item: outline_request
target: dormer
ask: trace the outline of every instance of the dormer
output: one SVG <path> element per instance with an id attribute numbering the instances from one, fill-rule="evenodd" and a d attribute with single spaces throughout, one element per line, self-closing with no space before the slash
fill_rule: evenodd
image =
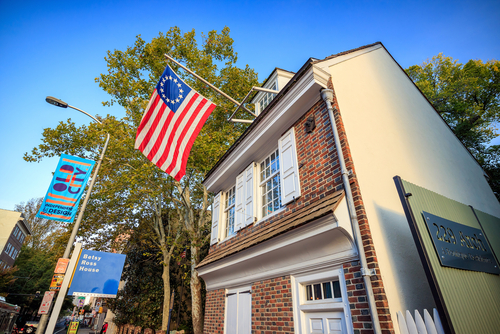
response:
<path id="1" fill-rule="evenodd" d="M 295 74 L 294 72 L 290 72 L 279 68 L 275 68 L 271 75 L 266 79 L 261 87 L 270 90 L 279 92 L 290 80 Z M 251 103 L 255 104 L 255 111 L 258 116 L 276 96 L 278 93 L 269 92 L 265 92 L 259 91 L 250 102 Z"/>

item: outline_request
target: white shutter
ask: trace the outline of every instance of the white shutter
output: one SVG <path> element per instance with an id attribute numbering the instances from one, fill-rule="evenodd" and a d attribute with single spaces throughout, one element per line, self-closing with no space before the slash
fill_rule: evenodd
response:
<path id="1" fill-rule="evenodd" d="M 237 176 L 236 181 L 235 207 L 235 226 L 234 231 L 236 232 L 240 230 L 243 226 L 245 218 L 244 212 L 245 194 L 245 171 Z"/>
<path id="2" fill-rule="evenodd" d="M 248 292 L 239 292 L 238 305 L 238 323 L 237 325 L 238 329 L 237 334 L 251 334 L 251 316 L 252 318 L 251 311 L 251 292 L 247 291 Z"/>
<path id="3" fill-rule="evenodd" d="M 281 197 L 282 205 L 284 205 L 299 197 L 301 193 L 300 190 L 299 174 L 297 157 L 296 148 L 294 128 L 292 127 L 289 131 L 282 136 L 279 141 L 280 166 L 281 182 Z"/>
<path id="4" fill-rule="evenodd" d="M 244 189 L 245 193 L 245 201 L 244 206 L 245 204 L 244 217 L 244 226 L 251 225 L 254 221 L 255 211 L 255 205 L 256 201 L 254 199 L 254 195 L 255 183 L 254 183 L 256 179 L 255 175 L 256 165 L 255 163 L 251 163 L 245 171 L 245 185 Z"/>
<path id="5" fill-rule="evenodd" d="M 212 208 L 212 223 L 211 240 L 210 245 L 212 245 L 218 242 L 219 240 L 218 227 L 220 219 L 221 207 L 221 192 L 219 192 L 214 198 L 214 200 Z"/>
<path id="6" fill-rule="evenodd" d="M 227 310 L 226 317 L 226 331 L 224 331 L 228 334 L 233 333 L 233 334 L 237 333 L 238 311 L 238 303 L 237 305 L 238 294 L 236 293 L 231 293 L 233 294 L 228 294 L 227 298 L 226 309 Z"/>

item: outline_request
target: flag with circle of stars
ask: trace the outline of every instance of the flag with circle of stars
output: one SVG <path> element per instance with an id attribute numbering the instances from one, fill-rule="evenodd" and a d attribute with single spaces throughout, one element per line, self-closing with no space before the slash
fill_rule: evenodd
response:
<path id="1" fill-rule="evenodd" d="M 183 82 L 171 68 L 168 65 L 167 67 L 160 79 L 160 80 L 156 88 L 161 98 L 166 105 L 175 113 L 191 90 L 191 88 Z"/>
<path id="2" fill-rule="evenodd" d="M 147 158 L 161 169 L 179 181 L 185 173 L 187 162 L 191 148 L 198 134 L 209 116 L 217 106 L 184 83 L 171 68 L 167 66 L 158 83 L 152 95 L 144 113 L 136 134 L 135 148 L 141 151 Z"/>

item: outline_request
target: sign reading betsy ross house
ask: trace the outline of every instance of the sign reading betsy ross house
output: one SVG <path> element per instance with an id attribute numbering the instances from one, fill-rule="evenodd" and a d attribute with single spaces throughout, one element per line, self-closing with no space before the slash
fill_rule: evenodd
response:
<path id="1" fill-rule="evenodd" d="M 91 160 L 81 158 L 68 155 L 62 154 L 50 186 L 38 213 L 36 217 L 66 222 L 72 222 L 76 214 L 79 202 L 91 173 L 95 162 Z"/>
<path id="2" fill-rule="evenodd" d="M 87 250 L 82 250 L 79 257 L 71 283 L 68 295 L 79 296 L 88 296 L 112 298 L 116 298 L 117 291 L 123 268 L 126 256 L 123 254 L 111 253 Z"/>

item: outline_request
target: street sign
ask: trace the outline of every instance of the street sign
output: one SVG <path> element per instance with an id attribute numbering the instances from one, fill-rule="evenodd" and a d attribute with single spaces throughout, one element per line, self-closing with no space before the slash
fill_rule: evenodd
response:
<path id="1" fill-rule="evenodd" d="M 116 298 L 117 291 L 123 268 L 126 256 L 122 254 L 101 252 L 88 250 L 82 250 L 75 269 L 68 295 L 79 296 L 88 296 L 112 298 Z"/>
<path id="2" fill-rule="evenodd" d="M 75 322 L 70 322 L 68 329 L 67 334 L 77 334 L 79 325 L 79 322 L 77 321 L 73 321 Z"/>
<path id="3" fill-rule="evenodd" d="M 53 298 L 56 292 L 54 291 L 46 291 L 40 307 L 38 313 L 39 314 L 48 314 Z"/>
<path id="4" fill-rule="evenodd" d="M 65 274 L 66 272 L 67 267 L 69 263 L 70 259 L 60 258 L 59 257 L 54 273 L 59 274 Z"/>
<path id="5" fill-rule="evenodd" d="M 54 274 L 50 285 L 49 290 L 52 290 L 59 291 L 61 287 L 64 278 L 64 274 Z"/>

